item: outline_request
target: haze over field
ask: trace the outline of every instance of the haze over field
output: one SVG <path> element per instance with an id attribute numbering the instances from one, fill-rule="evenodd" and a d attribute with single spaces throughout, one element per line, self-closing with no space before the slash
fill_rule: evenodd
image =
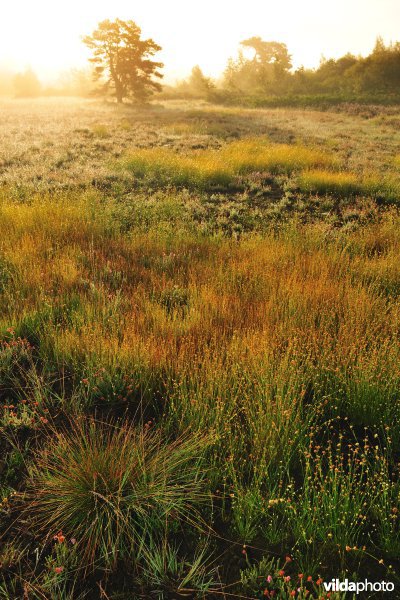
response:
<path id="1" fill-rule="evenodd" d="M 259 0 L 249 0 L 245 3 L 234 0 L 205 0 L 201 3 L 188 3 L 181 0 L 172 0 L 166 3 L 161 0 L 151 0 L 133 4 L 127 0 L 88 0 L 84 2 L 72 0 L 68 3 L 56 3 L 51 0 L 39 0 L 33 3 L 28 0 L 16 0 L 3 9 L 0 24 L 0 66 L 18 70 L 31 66 L 43 80 L 50 79 L 61 70 L 85 66 L 89 55 L 81 40 L 81 36 L 90 33 L 102 19 L 111 18 L 134 19 L 142 29 L 144 37 L 153 37 L 163 48 L 160 59 L 164 61 L 166 81 L 185 76 L 195 64 L 200 64 L 207 74 L 216 76 L 224 70 L 228 56 L 236 55 L 239 41 L 249 36 L 258 35 L 267 40 L 276 40 L 286 43 L 293 58 L 293 66 L 316 67 L 323 53 L 327 57 L 338 57 L 348 52 L 365 55 L 372 49 L 376 36 L 381 35 L 386 44 L 398 37 L 398 0 L 338 0 L 334 3 L 309 0 L 300 3 L 294 0 L 283 0 L 279 3 Z"/>

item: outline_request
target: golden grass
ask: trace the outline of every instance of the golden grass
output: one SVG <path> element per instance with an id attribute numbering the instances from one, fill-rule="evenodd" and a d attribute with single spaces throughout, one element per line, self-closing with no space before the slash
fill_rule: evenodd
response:
<path id="1" fill-rule="evenodd" d="M 349 172 L 344 171 L 336 172 L 318 169 L 305 171 L 298 176 L 298 183 L 301 190 L 309 193 L 330 194 L 340 197 L 345 197 L 357 195 L 361 195 L 370 197 L 383 196 L 385 199 L 397 201 L 400 197 L 400 186 L 399 182 L 392 178 L 386 177 L 380 177 L 372 175 L 368 176 L 362 176 Z"/>
<path id="2" fill-rule="evenodd" d="M 398 335 L 400 323 L 398 278 L 399 220 L 396 215 L 375 226 L 367 237 L 363 231 L 330 241 L 323 226 L 306 229 L 291 227 L 277 236 L 249 239 L 239 244 L 190 235 L 165 235 L 158 231 L 122 237 L 87 200 L 75 202 L 71 199 L 55 203 L 37 201 L 32 205 L 2 205 L 0 254 L 14 274 L 2 296 L 0 330 L 31 320 L 40 339 L 40 350 L 50 369 L 52 361 L 86 373 L 104 366 L 105 371 L 138 369 L 138 378 L 171 377 L 169 396 L 176 397 L 167 409 L 182 429 L 217 428 L 222 446 L 239 455 L 244 444 L 250 444 L 253 454 L 263 461 L 277 460 L 285 444 L 289 450 L 302 421 L 298 405 L 311 379 L 314 386 L 328 386 L 326 393 L 336 393 L 356 371 L 375 380 L 379 372 L 393 388 L 400 381 Z M 185 300 L 168 310 L 163 299 L 175 289 Z M 238 409 L 246 419 L 248 430 L 245 436 L 236 435 Z M 375 398 L 383 414 L 393 408 L 384 394 Z"/>
<path id="3" fill-rule="evenodd" d="M 338 172 L 334 172 L 325 170 L 312 170 L 301 173 L 298 179 L 300 189 L 307 192 L 328 193 L 333 193 L 345 196 L 353 194 L 360 191 L 361 187 L 359 179 L 355 174 L 342 171 Z"/>
<path id="4" fill-rule="evenodd" d="M 0 224 L 1 254 L 14 274 L 1 298 L 0 332 L 11 326 L 38 339 L 38 351 L 49 369 L 73 371 L 78 380 L 104 368 L 114 386 L 119 371 L 133 377 L 142 396 L 166 385 L 165 410 L 172 430 L 215 431 L 219 456 L 253 454 L 253 470 L 258 472 L 294 452 L 299 436 L 308 426 L 301 410 L 302 399 L 311 384 L 316 405 L 326 396 L 335 398 L 332 410 L 346 411 L 358 422 L 369 423 L 379 416 L 385 423 L 396 417 L 397 409 L 391 398 L 400 380 L 398 283 L 399 218 L 394 214 L 375 226 L 368 236 L 362 231 L 330 239 L 324 226 L 304 228 L 292 225 L 277 235 L 250 238 L 239 243 L 180 233 L 175 229 L 162 233 L 156 224 L 151 232 L 122 236 L 89 201 L 36 202 L 32 205 L 3 205 Z M 365 410 L 365 387 L 375 390 Z M 82 397 L 95 393 L 77 386 Z M 61 227 L 53 227 L 57 216 Z M 246 431 L 240 425 L 244 418 Z"/>
<path id="5" fill-rule="evenodd" d="M 251 172 L 264 171 L 272 173 L 289 173 L 313 167 L 331 167 L 336 165 L 337 161 L 332 155 L 320 150 L 299 144 L 278 144 L 269 142 L 266 138 L 258 137 L 256 138 L 249 138 L 228 144 L 221 149 L 220 155 L 220 159 L 231 167 L 234 173 L 239 174 L 243 174 Z"/>
<path id="6" fill-rule="evenodd" d="M 139 178 L 149 178 L 163 184 L 169 183 L 180 186 L 203 187 L 210 185 L 226 185 L 230 183 L 234 175 L 233 171 L 219 159 L 218 155 L 214 152 L 193 153 L 188 156 L 183 156 L 167 148 L 145 148 L 129 152 L 123 160 L 122 165 Z"/>
<path id="7" fill-rule="evenodd" d="M 123 166 L 139 178 L 149 178 L 160 183 L 170 183 L 176 185 L 203 187 L 210 185 L 226 185 L 233 181 L 235 177 L 253 172 L 282 173 L 290 173 L 312 167 L 332 167 L 337 163 L 331 155 L 314 149 L 299 145 L 273 144 L 262 138 L 250 138 L 227 144 L 220 150 L 208 150 L 198 151 L 185 155 L 179 154 L 168 148 L 147 148 L 134 150 L 128 153 L 122 161 Z"/>
<path id="8" fill-rule="evenodd" d="M 135 109 L 127 105 L 117 108 L 95 100 L 48 98 L 31 101 L 1 101 L 3 132 L 2 152 L 3 176 L 5 181 L 21 184 L 34 181 L 39 176 L 42 184 L 60 179 L 89 184 L 95 172 L 97 177 L 110 156 L 119 154 L 135 145 L 143 147 L 168 143 L 177 150 L 189 151 L 193 141 L 193 135 L 205 133 L 223 140 L 230 135 L 249 137 L 259 136 L 260 132 L 279 144 L 299 138 L 306 147 L 324 147 L 332 141 L 335 153 L 348 168 L 355 171 L 377 169 L 387 164 L 388 156 L 398 154 L 400 134 L 395 128 L 387 136 L 384 123 L 354 115 L 293 109 L 264 109 L 252 110 L 223 107 L 200 106 L 193 112 L 193 102 L 164 102 L 164 107 L 144 110 Z M 103 139 L 93 134 L 93 127 L 99 124 L 106 128 L 110 136 Z M 53 168 L 58 156 L 69 156 L 60 173 Z M 175 125 L 180 136 L 174 139 L 167 135 Z M 377 139 L 384 139 L 385 144 L 376 144 Z M 207 145 L 207 139 L 203 136 L 202 143 Z"/>
<path id="9" fill-rule="evenodd" d="M 252 339 L 250 356 L 262 356 L 266 348 L 276 348 L 286 339 L 301 336 L 307 345 L 325 345 L 329 339 L 342 346 L 345 355 L 351 345 L 364 343 L 365 335 L 359 337 L 353 327 L 364 320 L 362 328 L 366 333 L 375 321 L 383 331 L 390 332 L 398 306 L 381 295 L 391 272 L 397 273 L 395 258 L 399 242 L 394 221 L 386 225 L 385 234 L 378 236 L 384 225 L 378 227 L 370 242 L 358 232 L 349 237 L 348 246 L 357 249 L 358 258 L 342 252 L 339 243 L 326 245 L 323 227 L 302 233 L 293 231 L 274 238 L 248 240 L 237 246 L 228 240 L 216 243 L 211 239 L 177 235 L 175 240 L 159 233 L 138 234 L 133 237 L 123 237 L 107 220 L 105 215 L 86 199 L 75 202 L 70 199 L 51 203 L 38 200 L 31 205 L 2 204 L 0 254 L 15 271 L 25 290 L 23 297 L 3 304 L 2 324 L 6 324 L 29 311 L 40 309 L 45 296 L 53 304 L 63 294 L 76 293 L 81 299 L 81 314 L 85 327 L 67 334 L 73 341 L 67 345 L 89 349 L 93 341 L 91 330 L 106 353 L 111 343 L 112 352 L 127 352 L 139 342 L 154 356 L 173 362 L 178 369 L 190 358 L 181 356 L 192 351 L 194 343 L 200 350 L 210 337 L 219 345 L 222 355 L 231 347 L 233 330 L 243 337 L 244 348 Z M 161 295 L 175 286 L 185 291 L 188 299 L 187 309 L 169 314 L 163 306 Z M 381 236 L 389 246 L 377 255 L 374 249 Z M 340 336 L 334 322 L 340 318 Z M 370 280 L 365 284 L 365 273 L 369 273 Z M 233 347 L 241 354 L 235 341 Z M 116 299 L 115 286 L 120 290 Z M 394 312 L 388 320 L 388 310 Z M 107 311 L 114 316 L 107 318 Z"/>
<path id="10" fill-rule="evenodd" d="M 132 177 L 110 170 L 110 155 L 148 181 L 205 189 L 212 184 L 224 186 L 253 172 L 282 175 L 275 182 L 300 180 L 309 193 L 328 193 L 333 195 L 396 194 L 397 176 L 389 167 L 399 135 L 395 130 L 384 151 L 379 144 L 365 144 L 381 135 L 376 122 L 307 111 L 240 111 L 236 109 L 203 110 L 191 114 L 170 108 L 138 112 L 130 108 L 76 103 L 53 114 L 46 103 L 32 107 L 7 108 L 6 161 L 2 166 L 6 182 L 0 193 L 0 392 L 3 402 L 0 427 L 20 440 L 25 462 L 40 464 L 40 455 L 30 456 L 31 441 L 42 438 L 48 458 L 54 457 L 54 444 L 45 435 L 44 421 L 55 419 L 56 428 L 65 413 L 96 412 L 146 421 L 149 412 L 152 426 L 175 441 L 184 432 L 212 432 L 213 447 L 204 456 L 207 492 L 219 494 L 212 511 L 202 516 L 226 538 L 274 551 L 293 554 L 293 565 L 302 573 L 330 575 L 324 567 L 340 559 L 343 568 L 355 568 L 345 546 L 368 547 L 362 560 L 398 555 L 398 533 L 393 510 L 398 504 L 398 482 L 394 475 L 400 446 L 400 356 L 399 213 L 360 200 L 338 203 L 356 218 L 334 223 L 290 219 L 291 193 L 275 203 L 284 218 L 269 226 L 265 197 L 252 194 L 263 177 L 249 178 L 250 193 L 203 194 L 171 191 L 132 190 Z M 388 471 L 379 470 L 381 479 L 348 474 L 348 437 L 356 439 L 356 464 L 363 464 L 362 444 L 373 440 L 367 459 L 368 465 L 383 451 Z M 14 485 L 24 495 L 26 481 L 14 481 L 12 455 L 6 451 L 6 498 Z M 255 223 L 235 238 L 222 225 L 245 221 L 256 204 Z M 193 140 L 192 119 L 197 119 L 222 139 Z M 20 524 L 31 547 L 42 547 L 43 540 L 30 522 Z M 319 150 L 331 136 L 339 159 Z M 182 124 L 180 139 L 167 135 L 174 122 Z M 312 207 L 320 202 L 299 194 L 297 200 Z M 70 191 L 48 192 L 47 184 L 64 189 L 72 183 Z M 31 557 L 34 573 L 48 570 Z M 243 135 L 243 140 L 222 144 L 232 135 Z M 123 158 L 125 150 L 133 146 L 144 147 Z M 108 132 L 93 134 L 97 124 L 103 124 Z M 113 469 L 105 474 L 111 483 L 118 474 Z M 8 408 L 8 394 L 15 396 L 14 409 Z M 5 530 L 12 512 L 3 511 Z M 388 178 L 375 177 L 382 165 Z M 188 532 L 191 553 L 195 551 L 192 533 Z M 343 451 L 335 446 L 343 433 Z M 363 509 L 366 495 L 373 507 Z M 66 449 L 66 473 L 71 462 Z M 341 472 L 331 466 L 347 464 Z M 336 205 L 327 198 L 324 207 Z M 301 138 L 303 143 L 285 143 Z"/>
<path id="11" fill-rule="evenodd" d="M 92 131 L 95 136 L 99 138 L 109 138 L 111 135 L 109 130 L 107 126 L 103 124 L 100 123 L 93 126 Z"/>
<path id="12" fill-rule="evenodd" d="M 8 328 L 15 328 L 15 339 L 27 337 L 34 346 L 32 362 L 13 364 L 10 376 L 6 359 L 0 366 L 25 396 L 37 398 L 53 412 L 92 410 L 100 403 L 119 413 L 129 407 L 150 409 L 157 415 L 157 427 L 173 438 L 185 432 L 212 432 L 213 447 L 206 459 L 212 487 L 233 494 L 231 528 L 238 530 L 241 543 L 249 543 L 259 530 L 259 509 L 251 504 L 250 493 L 269 501 L 289 494 L 296 511 L 301 511 L 302 486 L 296 496 L 284 489 L 290 469 L 298 474 L 315 424 L 342 417 L 363 431 L 363 426 L 389 431 L 396 450 L 400 442 L 398 391 L 400 383 L 400 317 L 398 271 L 400 218 L 396 212 L 388 212 L 374 224 L 352 232 L 336 231 L 323 224 L 303 226 L 293 223 L 263 237 L 254 235 L 237 242 L 226 238 L 205 236 L 181 223 L 156 222 L 145 232 L 138 227 L 124 235 L 113 218 L 113 202 L 71 194 L 56 198 L 35 198 L 29 205 L 3 201 L 0 205 L 0 337 L 9 340 Z M 302 528 L 314 506 L 312 499 L 304 515 L 280 520 L 276 540 L 286 543 L 288 527 Z M 55 399 L 45 393 L 55 382 L 67 391 L 54 410 Z M 345 527 L 340 537 L 331 543 L 354 544 Z M 164 211 L 159 197 L 160 219 Z"/>

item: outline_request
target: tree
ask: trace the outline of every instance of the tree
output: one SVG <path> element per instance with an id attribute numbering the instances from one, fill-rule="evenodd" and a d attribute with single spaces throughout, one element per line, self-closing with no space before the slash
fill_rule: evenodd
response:
<path id="1" fill-rule="evenodd" d="M 253 60 L 262 66 L 269 65 L 273 65 L 278 68 L 283 72 L 287 72 L 292 66 L 291 59 L 286 44 L 273 41 L 264 41 L 258 35 L 240 42 L 242 46 L 252 48 L 255 53 Z"/>
<path id="2" fill-rule="evenodd" d="M 200 94 L 205 93 L 214 87 L 213 83 L 212 83 L 211 79 L 207 78 L 202 71 L 198 64 L 192 68 L 190 77 L 188 82 L 190 87 L 196 92 Z"/>
<path id="3" fill-rule="evenodd" d="M 189 93 L 195 97 L 206 97 L 209 95 L 210 91 L 214 89 L 215 85 L 211 79 L 205 76 L 200 67 L 197 65 L 192 68 L 191 74 L 187 82 L 187 86 Z"/>
<path id="4" fill-rule="evenodd" d="M 36 74 L 31 68 L 27 68 L 23 73 L 19 73 L 15 75 L 14 82 L 14 86 L 17 98 L 36 97 L 40 95 L 41 89 L 41 85 L 39 80 Z"/>
<path id="5" fill-rule="evenodd" d="M 289 72 L 292 66 L 291 61 L 291 57 L 288 52 L 287 46 L 283 43 L 262 40 L 260 37 L 253 37 L 239 42 L 243 48 L 249 48 L 254 51 L 254 55 L 249 59 L 244 56 L 243 52 L 239 52 L 237 61 L 230 60 L 224 74 L 224 84 L 228 89 L 250 93 L 278 93 L 282 91 L 289 76 Z"/>
<path id="6" fill-rule="evenodd" d="M 163 76 L 158 69 L 162 68 L 163 64 L 150 59 L 162 48 L 151 39 L 141 40 L 141 29 L 131 20 L 125 21 L 118 19 L 114 21 L 106 20 L 99 23 L 97 28 L 91 36 L 84 37 L 83 42 L 93 51 L 93 56 L 89 59 L 95 66 L 95 79 L 102 81 L 105 77 L 104 89 L 114 88 L 118 104 L 131 95 L 138 101 L 144 101 L 153 92 L 161 89 L 161 85 L 155 78 L 161 79 Z"/>
<path id="7" fill-rule="evenodd" d="M 189 78 L 178 82 L 175 87 L 176 91 L 183 97 L 192 98 L 200 98 L 209 99 L 216 86 L 212 79 L 205 76 L 198 64 L 192 68 Z"/>

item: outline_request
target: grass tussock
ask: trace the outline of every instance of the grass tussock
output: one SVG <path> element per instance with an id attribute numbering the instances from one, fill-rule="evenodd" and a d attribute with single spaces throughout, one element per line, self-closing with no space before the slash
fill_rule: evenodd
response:
<path id="1" fill-rule="evenodd" d="M 176 522 L 183 519 L 195 521 L 194 505 L 204 499 L 201 482 L 205 474 L 201 466 L 201 455 L 204 445 L 199 438 L 179 439 L 172 443 L 163 443 L 158 433 L 123 425 L 98 423 L 94 421 L 87 422 L 75 419 L 69 423 L 68 429 L 57 431 L 53 440 L 37 455 L 35 463 L 30 473 L 27 515 L 34 520 L 37 531 L 56 536 L 58 531 L 69 537 L 77 540 L 77 547 L 87 567 L 102 564 L 111 565 L 125 556 L 130 556 L 135 548 L 138 555 L 148 535 L 156 535 L 163 528 L 165 519 L 172 515 Z"/>
<path id="2" fill-rule="evenodd" d="M 335 163 L 333 158 L 325 153 L 299 145 L 272 144 L 265 140 L 258 138 L 229 143 L 220 150 L 208 150 L 193 152 L 185 157 L 168 148 L 147 148 L 131 151 L 122 162 L 123 166 L 137 178 L 155 181 L 162 184 L 169 184 L 180 186 L 206 188 L 210 186 L 226 186 L 233 182 L 236 176 L 257 172 L 264 172 L 277 174 L 282 173 L 288 174 L 305 168 L 329 166 Z"/>
<path id="3" fill-rule="evenodd" d="M 369 177 L 360 177 L 353 173 L 345 172 L 335 172 L 323 170 L 311 170 L 303 172 L 299 177 L 298 180 L 300 190 L 304 192 L 322 194 L 331 194 L 337 197 L 344 198 L 350 197 L 355 195 L 369 197 L 382 197 L 389 201 L 398 201 L 400 197 L 400 186 L 395 180 L 391 181 L 387 178 Z"/>
<path id="4" fill-rule="evenodd" d="M 186 187 L 197 187 L 202 188 L 220 185 L 225 186 L 232 182 L 234 174 L 231 169 L 223 164 L 214 153 L 198 153 L 191 156 L 181 156 L 172 150 L 164 148 L 145 148 L 130 152 L 121 164 L 137 178 L 148 180 L 162 184 L 168 184 Z"/>
<path id="5" fill-rule="evenodd" d="M 259 172 L 282 173 L 289 174 L 293 172 L 313 167 L 331 167 L 335 165 L 336 161 L 334 157 L 328 153 L 299 144 L 274 144 L 263 138 L 252 138 L 230 143 L 222 148 L 220 155 L 223 162 L 229 164 L 235 173 L 240 174 L 246 174 L 252 172 Z"/>

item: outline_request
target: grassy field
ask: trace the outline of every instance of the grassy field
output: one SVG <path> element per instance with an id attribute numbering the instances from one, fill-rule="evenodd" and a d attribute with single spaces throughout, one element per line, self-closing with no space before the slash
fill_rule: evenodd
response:
<path id="1" fill-rule="evenodd" d="M 400 111 L 395 108 L 347 106 L 333 113 L 278 108 L 246 110 L 175 102 L 139 109 L 95 101 L 50 100 L 1 102 L 0 211 L 0 599 L 263 598 L 351 598 L 340 593 L 326 593 L 322 582 L 336 579 L 400 582 L 400 396 L 400 226 Z"/>

